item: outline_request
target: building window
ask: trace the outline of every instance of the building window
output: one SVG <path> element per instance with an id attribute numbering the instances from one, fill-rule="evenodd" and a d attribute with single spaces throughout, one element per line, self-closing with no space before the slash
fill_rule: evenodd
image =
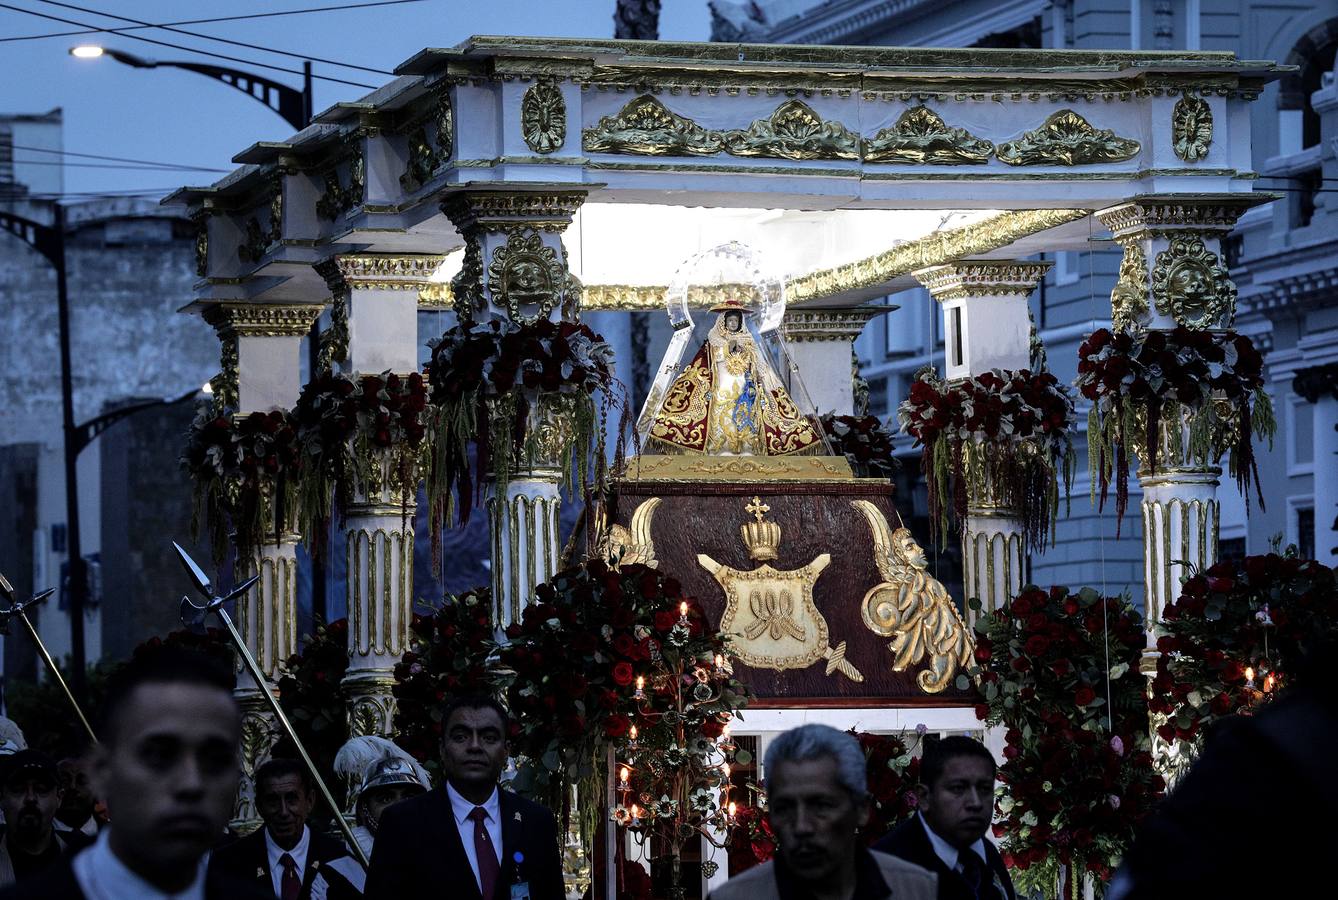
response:
<path id="1" fill-rule="evenodd" d="M 1311 224 L 1316 208 L 1316 200 L 1318 192 L 1322 187 L 1323 181 L 1321 167 L 1299 174 L 1293 177 L 1295 188 L 1296 205 L 1294 211 L 1294 227 L 1305 227 Z"/>
<path id="2" fill-rule="evenodd" d="M 1246 538 L 1242 536 L 1234 538 L 1220 540 L 1219 545 L 1219 560 L 1238 560 L 1242 558 L 1246 555 Z"/>
<path id="3" fill-rule="evenodd" d="M 1285 424 L 1287 429 L 1287 476 L 1297 476 L 1313 474 L 1314 468 L 1314 406 L 1301 397 L 1294 395 L 1288 395 L 1285 404 L 1287 419 Z"/>
<path id="4" fill-rule="evenodd" d="M 1314 508 L 1296 508 L 1296 544 L 1299 556 L 1303 559 L 1315 559 L 1315 521 Z"/>
<path id="5" fill-rule="evenodd" d="M 1053 268 L 1054 278 L 1053 283 L 1057 286 L 1067 285 L 1076 283 L 1081 277 L 1079 254 L 1073 251 L 1061 251 L 1055 253 L 1055 264 Z"/>

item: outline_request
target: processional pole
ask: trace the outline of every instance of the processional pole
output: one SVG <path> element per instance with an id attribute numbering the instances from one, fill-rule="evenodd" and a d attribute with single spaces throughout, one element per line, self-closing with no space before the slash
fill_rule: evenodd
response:
<path id="1" fill-rule="evenodd" d="M 180 605 L 181 619 L 188 626 L 200 625 L 210 612 L 216 613 L 230 636 L 246 668 L 261 690 L 283 731 L 296 748 L 304 765 L 331 811 L 352 853 L 365 870 L 369 867 L 369 862 L 318 770 L 272 692 L 265 688 L 266 679 L 223 605 L 244 595 L 259 579 L 259 575 L 250 577 L 224 596 L 214 595 L 210 580 L 182 547 L 173 541 L 173 546 L 205 603 L 200 606 L 184 595 Z"/>
<path id="2" fill-rule="evenodd" d="M 54 679 L 61 689 L 91 741 L 96 744 L 98 740 L 86 717 L 49 652 L 26 614 L 26 609 L 40 603 L 53 594 L 55 589 L 48 589 L 35 595 L 26 601 L 20 602 L 11 583 L 0 572 L 0 592 L 9 603 L 8 609 L 0 609 L 0 633 L 8 633 L 8 624 L 11 619 L 16 618 L 23 624 Z"/>

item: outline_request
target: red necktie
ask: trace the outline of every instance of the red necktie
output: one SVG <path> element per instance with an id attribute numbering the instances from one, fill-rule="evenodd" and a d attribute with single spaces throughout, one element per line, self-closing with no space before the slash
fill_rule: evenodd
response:
<path id="1" fill-rule="evenodd" d="M 484 823 L 488 816 L 487 810 L 477 805 L 469 814 L 468 818 L 474 822 L 474 845 L 482 897 L 486 900 L 492 900 L 497 882 L 500 875 L 500 866 L 497 853 L 489 836 Z"/>
<path id="2" fill-rule="evenodd" d="M 283 868 L 283 873 L 281 881 L 281 900 L 297 900 L 301 891 L 302 883 L 298 873 L 295 861 L 287 852 L 280 857 L 280 863 Z"/>

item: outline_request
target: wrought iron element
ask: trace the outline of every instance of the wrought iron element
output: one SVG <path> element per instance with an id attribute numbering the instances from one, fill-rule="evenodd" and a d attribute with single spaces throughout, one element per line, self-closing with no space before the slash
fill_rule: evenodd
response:
<path id="1" fill-rule="evenodd" d="M 1097 129 L 1072 109 L 1063 109 L 1051 114 L 1041 126 L 996 147 L 996 157 L 1006 164 L 1016 166 L 1057 164 L 1068 166 L 1126 161 L 1138 155 L 1142 145 L 1136 140 L 1117 136 L 1111 129 Z"/>
<path id="2" fill-rule="evenodd" d="M 521 117 L 522 135 L 527 145 L 532 151 L 542 154 L 552 153 L 561 148 L 566 138 L 567 118 L 566 105 L 560 91 L 552 79 L 542 79 L 528 89 L 523 96 L 521 106 Z"/>
<path id="3" fill-rule="evenodd" d="M 98 743 L 97 737 L 54 661 L 31 622 L 26 613 L 27 609 L 42 602 L 54 593 L 56 589 L 48 589 L 37 594 L 26 601 L 19 601 L 12 585 L 4 575 L 0 572 L 0 593 L 9 604 L 8 609 L 0 609 L 0 634 L 9 634 L 9 622 L 15 617 L 22 623 L 44 661 L 49 671 L 66 697 L 77 717 L 93 743 Z"/>
<path id="4" fill-rule="evenodd" d="M 994 144 L 973 135 L 964 128 L 949 128 L 940 116 L 925 106 L 920 105 L 905 110 L 892 126 L 882 129 L 872 138 L 863 140 L 865 161 L 916 164 L 960 165 L 987 162 Z"/>
<path id="5" fill-rule="evenodd" d="M 860 156 L 860 137 L 837 121 L 825 121 L 805 103 L 796 99 L 782 104 L 768 118 L 756 120 L 746 130 L 734 130 L 723 133 L 725 150 L 732 155 L 742 157 L 762 157 L 795 160 L 858 160 Z"/>
<path id="6" fill-rule="evenodd" d="M 1217 255 L 1208 249 L 1201 238 L 1194 233 L 1172 235 L 1168 248 L 1156 255 L 1150 286 L 1159 313 L 1172 316 L 1178 324 L 1195 329 L 1229 327 L 1234 319 L 1237 290 Z"/>
<path id="7" fill-rule="evenodd" d="M 665 155 L 682 156 L 686 155 L 707 156 L 721 152 L 725 148 L 722 134 L 702 127 L 692 120 L 672 112 L 653 96 L 643 95 L 627 103 L 617 115 L 602 117 L 595 127 L 585 130 L 583 134 L 583 150 L 588 153 L 612 153 L 656 156 Z"/>
<path id="8" fill-rule="evenodd" d="M 215 595 L 209 578 L 180 545 L 172 542 L 177 555 L 190 576 L 196 590 L 204 599 L 204 604 L 197 604 L 184 595 L 180 604 L 181 620 L 188 625 L 200 625 L 210 613 L 216 614 L 230 636 L 245 667 L 260 689 L 281 728 L 297 749 L 302 761 L 332 813 L 347 844 L 365 870 L 368 866 L 368 860 L 358 844 L 324 780 L 273 693 L 263 689 L 266 679 L 223 605 L 244 595 L 258 579 L 258 575 L 247 579 L 222 596 Z"/>
<path id="9" fill-rule="evenodd" d="M 1209 105 L 1201 98 L 1186 94 L 1176 104 L 1172 113 L 1172 147 L 1177 157 L 1188 162 L 1197 162 L 1207 155 L 1213 134 L 1213 117 Z"/>

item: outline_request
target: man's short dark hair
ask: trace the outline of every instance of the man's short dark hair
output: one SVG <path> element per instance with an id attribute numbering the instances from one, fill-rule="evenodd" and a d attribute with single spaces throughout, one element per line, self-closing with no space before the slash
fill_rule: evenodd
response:
<path id="1" fill-rule="evenodd" d="M 466 695 L 449 698 L 442 704 L 441 718 L 442 726 L 444 730 L 452 715 L 460 709 L 480 710 L 489 709 L 495 712 L 498 716 L 502 726 L 503 738 L 510 738 L 510 719 L 509 714 L 501 702 L 491 696 L 479 694 L 477 695 Z"/>
<path id="2" fill-rule="evenodd" d="M 974 757 L 988 762 L 991 772 L 995 772 L 997 767 L 994 757 L 981 742 L 964 735 L 952 735 L 927 745 L 921 761 L 920 776 L 921 783 L 931 788 L 943 774 L 950 760 L 960 757 Z"/>
<path id="3" fill-rule="evenodd" d="M 138 654 L 108 678 L 106 693 L 98 715 L 98 733 L 104 743 L 114 744 L 117 737 L 116 725 L 134 693 L 139 687 L 149 684 L 187 684 L 215 688 L 231 697 L 236 684 L 235 672 L 220 661 L 199 652 L 166 645 L 162 645 Z"/>
<path id="4" fill-rule="evenodd" d="M 303 763 L 299 760 L 286 757 L 275 757 L 268 760 L 257 769 L 254 776 L 254 783 L 257 795 L 261 790 L 263 785 L 267 782 L 295 775 L 299 778 L 305 792 L 309 795 L 314 792 L 314 784 L 309 773 Z"/>

